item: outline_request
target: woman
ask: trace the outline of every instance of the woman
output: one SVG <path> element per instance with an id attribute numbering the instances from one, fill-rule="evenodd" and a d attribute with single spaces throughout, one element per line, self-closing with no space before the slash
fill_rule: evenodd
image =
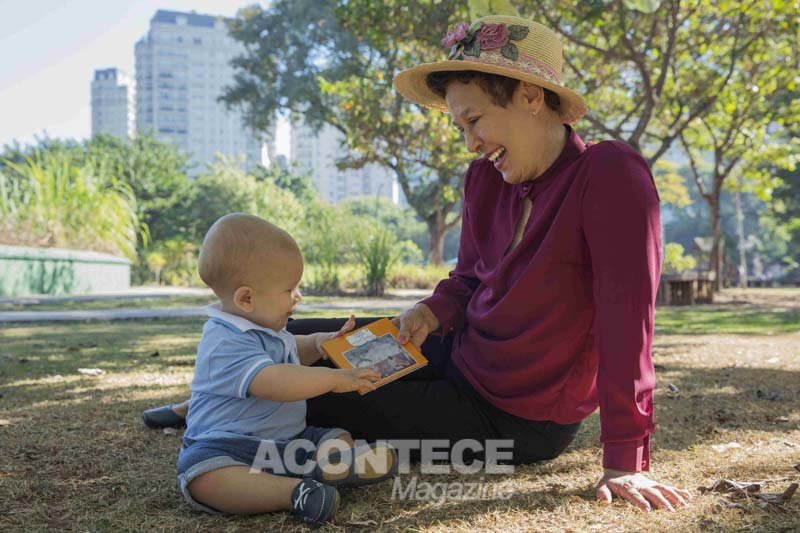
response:
<path id="1" fill-rule="evenodd" d="M 462 132 L 469 150 L 479 155 L 466 172 L 459 261 L 448 279 L 441 281 L 432 295 L 395 319 L 402 337 L 421 347 L 432 365 L 365 396 L 350 395 L 324 396 L 308 402 L 309 424 L 345 428 L 359 438 L 471 439 L 514 439 L 513 461 L 530 462 L 557 457 L 573 439 L 582 420 L 600 406 L 604 474 L 596 486 L 597 499 L 609 502 L 614 494 L 645 510 L 660 508 L 671 510 L 687 505 L 690 493 L 649 480 L 649 436 L 652 430 L 654 373 L 651 356 L 655 296 L 660 273 L 661 243 L 658 197 L 647 163 L 623 142 L 604 142 L 588 147 L 569 126 L 587 112 L 583 98 L 561 85 L 562 53 L 559 38 L 543 25 L 516 16 L 485 16 L 471 25 L 459 24 L 441 42 L 451 50 L 447 61 L 414 66 L 395 77 L 395 87 L 402 95 L 420 105 L 449 112 L 454 126 Z M 290 331 L 336 330 L 343 321 L 296 320 L 289 326 Z"/>

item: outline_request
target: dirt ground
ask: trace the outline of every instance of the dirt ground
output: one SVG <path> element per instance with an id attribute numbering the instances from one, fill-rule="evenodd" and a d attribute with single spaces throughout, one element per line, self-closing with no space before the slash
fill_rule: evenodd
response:
<path id="1" fill-rule="evenodd" d="M 605 505 L 593 501 L 593 486 L 600 474 L 601 453 L 597 413 L 586 420 L 575 443 L 557 460 L 518 468 L 511 475 L 420 475 L 419 482 L 482 482 L 507 495 L 508 499 L 454 499 L 442 502 L 393 500 L 391 482 L 367 489 L 342 490 L 342 507 L 335 522 L 323 531 L 800 531 L 800 492 L 786 504 L 770 504 L 757 497 L 742 498 L 698 491 L 721 479 L 763 483 L 762 493 L 779 494 L 799 479 L 800 449 L 800 320 L 795 327 L 784 323 L 777 333 L 717 334 L 712 331 L 657 335 L 653 353 L 657 371 L 656 430 L 651 440 L 653 477 L 691 490 L 695 498 L 689 510 L 644 514 L 621 502 Z M 187 391 L 202 320 L 0 326 L 0 531 L 77 530 L 125 530 L 306 531 L 306 527 L 286 513 L 249 517 L 214 517 L 192 512 L 182 500 L 176 485 L 175 464 L 181 435 L 145 429 L 140 418 L 142 409 L 183 398 Z M 741 309 L 751 313 L 800 310 L 800 290 L 726 291 L 708 311 L 734 315 Z M 100 368 L 105 372 L 97 377 L 79 374 L 77 368 Z"/>

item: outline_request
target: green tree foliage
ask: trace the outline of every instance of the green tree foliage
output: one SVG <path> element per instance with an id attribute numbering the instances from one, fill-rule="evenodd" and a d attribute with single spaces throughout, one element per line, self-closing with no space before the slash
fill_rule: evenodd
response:
<path id="1" fill-rule="evenodd" d="M 679 141 L 696 168 L 698 158 L 714 158 L 705 185 L 698 171 L 694 177 L 711 213 L 712 267 L 717 273 L 717 284 L 722 282 L 721 192 L 726 178 L 735 172 L 746 178 L 752 175 L 744 161 L 766 146 L 765 130 L 780 117 L 781 92 L 794 83 L 799 60 L 793 50 L 799 38 L 796 6 L 789 2 L 766 0 L 687 1 L 625 2 L 621 5 L 610 0 L 595 0 L 579 3 L 558 0 L 526 3 L 537 16 L 558 29 L 568 45 L 566 63 L 568 70 L 567 83 L 586 95 L 591 111 L 587 116 L 591 134 L 625 140 L 649 159 L 651 165 Z"/>
<path id="2" fill-rule="evenodd" d="M 257 181 L 270 181 L 280 188 L 290 191 L 298 200 L 307 205 L 313 203 L 317 198 L 317 194 L 313 184 L 309 175 L 297 167 L 282 168 L 274 164 L 268 167 L 259 166 L 251 172 Z"/>
<path id="3" fill-rule="evenodd" d="M 452 20 L 466 18 L 465 2 L 450 0 L 429 0 L 424 2 L 355 0 L 343 1 L 279 0 L 266 9 L 255 6 L 242 9 L 230 26 L 231 34 L 246 46 L 247 52 L 234 61 L 236 72 L 235 83 L 225 92 L 224 99 L 230 106 L 244 106 L 251 127 L 259 131 L 268 131 L 278 111 L 300 113 L 312 125 L 329 124 L 343 132 L 351 155 L 339 161 L 340 166 L 357 168 L 373 162 L 394 172 L 410 204 L 427 226 L 430 237 L 429 261 L 441 263 L 445 232 L 458 222 L 457 210 L 460 200 L 467 157 L 462 142 L 442 113 L 421 110 L 392 91 L 391 80 L 398 70 L 421 61 L 440 60 L 444 52 L 438 42 Z"/>
<path id="4" fill-rule="evenodd" d="M 410 249 L 403 259 L 407 262 L 412 262 L 421 259 L 421 249 L 427 249 L 427 234 L 425 224 L 420 221 L 413 210 L 396 205 L 386 197 L 359 197 L 346 200 L 342 204 L 353 216 L 362 217 L 372 220 L 377 224 L 384 226 L 394 234 L 400 242 L 409 241 L 416 246 Z"/>
<path id="5" fill-rule="evenodd" d="M 710 1 L 663 0 L 659 2 L 619 2 L 612 0 L 592 0 L 577 3 L 570 0 L 529 1 L 521 2 L 524 11 L 556 29 L 562 35 L 565 46 L 566 84 L 586 96 L 590 111 L 582 125 L 590 139 L 614 138 L 624 140 L 647 157 L 651 165 L 676 143 L 682 132 L 696 121 L 708 115 L 719 102 L 728 103 L 727 88 L 742 86 L 737 79 L 742 71 L 753 65 L 759 55 L 774 46 L 782 47 L 792 39 L 796 40 L 796 7 L 790 2 L 767 0 L 738 0 Z"/>
<path id="6" fill-rule="evenodd" d="M 106 168 L 109 173 L 130 186 L 137 200 L 137 210 L 139 218 L 149 228 L 151 239 L 157 241 L 182 236 L 187 221 L 180 218 L 181 210 L 180 203 L 184 201 L 190 185 L 187 175 L 188 161 L 187 156 L 171 144 L 148 136 L 138 136 L 130 140 L 124 140 L 108 135 L 103 134 L 94 136 L 83 144 L 84 157 L 98 168 Z"/>
<path id="7" fill-rule="evenodd" d="M 277 225 L 292 234 L 297 240 L 302 242 L 305 212 L 305 207 L 289 190 L 282 189 L 269 180 L 257 181 L 255 177 L 243 171 L 237 161 L 230 158 L 221 157 L 209 167 L 208 171 L 198 176 L 192 183 L 188 199 L 185 203 L 186 212 L 183 216 L 190 221 L 186 237 L 191 242 L 201 242 L 205 234 L 214 222 L 224 215 L 235 212 L 242 212 L 257 215 Z"/>
<path id="8" fill-rule="evenodd" d="M 107 169 L 90 164 L 79 165 L 72 160 L 68 151 L 40 152 L 20 163 L 5 159 L 0 177 L 0 239 L 7 244 L 16 244 L 28 246 L 65 247 L 119 254 L 135 259 L 137 236 L 142 230 L 137 215 L 135 196 L 129 186 L 106 173 Z"/>
<path id="9" fill-rule="evenodd" d="M 662 159 L 657 161 L 653 168 L 653 174 L 661 201 L 665 204 L 671 205 L 677 208 L 684 208 L 688 206 L 692 203 L 688 189 L 685 185 L 683 176 L 679 172 L 679 165 L 672 161 Z"/>
<path id="10" fill-rule="evenodd" d="M 694 257 L 684 255 L 684 249 L 682 245 L 677 243 L 667 243 L 664 248 L 663 267 L 663 271 L 666 273 L 679 273 L 685 270 L 692 269 L 697 265 L 697 263 Z"/>

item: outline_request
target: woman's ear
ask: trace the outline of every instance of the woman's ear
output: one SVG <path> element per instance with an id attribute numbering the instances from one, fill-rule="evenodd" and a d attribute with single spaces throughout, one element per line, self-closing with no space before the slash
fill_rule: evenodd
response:
<path id="1" fill-rule="evenodd" d="M 520 91 L 524 99 L 524 103 L 528 107 L 528 111 L 535 115 L 539 112 L 544 104 L 544 91 L 542 87 L 531 83 L 522 81 L 520 84 Z"/>
<path id="2" fill-rule="evenodd" d="M 236 307 L 245 312 L 252 312 L 254 309 L 254 291 L 248 286 L 241 286 L 234 291 L 233 302 Z"/>

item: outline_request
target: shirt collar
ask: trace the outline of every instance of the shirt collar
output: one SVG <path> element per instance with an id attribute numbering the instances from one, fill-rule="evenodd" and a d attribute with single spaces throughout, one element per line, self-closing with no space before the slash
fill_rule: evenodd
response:
<path id="1" fill-rule="evenodd" d="M 544 173 L 535 179 L 520 183 L 516 185 L 518 195 L 523 198 L 529 196 L 533 198 L 546 188 L 560 172 L 565 164 L 575 160 L 586 149 L 586 145 L 569 125 L 564 125 L 567 133 L 567 138 L 564 147 L 558 157 Z"/>
<path id="2" fill-rule="evenodd" d="M 251 330 L 256 330 L 264 332 L 274 336 L 279 336 L 278 332 L 272 329 L 260 326 L 242 317 L 228 313 L 222 310 L 220 302 L 206 306 L 206 312 L 209 317 L 226 323 L 236 328 L 242 332 L 245 332 Z"/>

